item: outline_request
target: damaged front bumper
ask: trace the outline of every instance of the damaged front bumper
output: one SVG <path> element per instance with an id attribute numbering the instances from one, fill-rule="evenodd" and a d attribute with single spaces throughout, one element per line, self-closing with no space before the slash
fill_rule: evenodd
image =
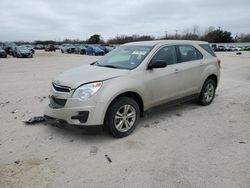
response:
<path id="1" fill-rule="evenodd" d="M 64 123 L 73 125 L 84 126 L 91 126 L 102 125 L 103 123 L 103 115 L 104 109 L 105 107 L 103 103 L 93 102 L 95 101 L 88 99 L 90 100 L 81 101 L 80 99 L 74 98 L 61 99 L 53 96 L 50 96 L 50 103 L 46 108 L 44 113 L 45 117 L 50 117 L 46 119 L 52 120 L 58 123 Z"/>

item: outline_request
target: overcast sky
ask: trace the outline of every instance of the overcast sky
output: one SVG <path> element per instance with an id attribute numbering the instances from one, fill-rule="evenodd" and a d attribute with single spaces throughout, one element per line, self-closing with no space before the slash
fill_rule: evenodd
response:
<path id="1" fill-rule="evenodd" d="M 209 26 L 219 27 L 231 31 L 234 35 L 237 33 L 250 33 L 250 0 L 169 0 L 0 0 L 0 41 L 27 40 L 44 40 L 48 39 L 57 40 L 62 40 L 66 38 L 86 40 L 91 34 L 101 34 L 104 39 L 123 34 L 129 35 L 134 34 L 142 34 L 153 35 L 157 37 L 163 36 L 167 30 L 169 34 L 174 34 L 176 29 L 180 34 L 186 29 L 191 28 L 195 25 L 199 25 L 202 32 Z"/>

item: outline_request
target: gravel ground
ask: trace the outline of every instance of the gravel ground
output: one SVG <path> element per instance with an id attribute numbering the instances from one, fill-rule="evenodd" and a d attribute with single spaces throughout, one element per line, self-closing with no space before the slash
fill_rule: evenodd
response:
<path id="1" fill-rule="evenodd" d="M 192 102 L 187 103 L 170 108 L 162 106 L 148 112 L 132 135 L 122 139 L 114 139 L 106 133 L 102 134 L 92 134 L 74 129 L 64 129 L 42 124 L 32 125 L 25 125 L 23 121 L 38 115 L 42 115 L 45 107 L 48 103 L 48 95 L 52 79 L 60 72 L 75 66 L 94 61 L 97 57 L 37 51 L 33 59 L 18 59 L 10 57 L 6 59 L 0 59 L 0 118 L 1 122 L 0 129 L 0 187 L 23 187 L 27 188 L 42 187 L 123 187 L 218 187 L 246 188 L 250 186 L 250 52 L 245 52 L 239 57 L 234 52 L 228 53 L 218 53 L 218 57 L 222 60 L 221 79 L 215 100 L 210 106 L 205 107 L 199 106 Z"/>

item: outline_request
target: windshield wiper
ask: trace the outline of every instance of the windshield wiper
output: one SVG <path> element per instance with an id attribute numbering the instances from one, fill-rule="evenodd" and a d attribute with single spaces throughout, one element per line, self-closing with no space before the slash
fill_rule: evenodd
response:
<path id="1" fill-rule="evenodd" d="M 98 66 L 107 67 L 109 68 L 122 69 L 122 68 L 116 66 L 110 65 L 104 65 L 98 64 Z"/>

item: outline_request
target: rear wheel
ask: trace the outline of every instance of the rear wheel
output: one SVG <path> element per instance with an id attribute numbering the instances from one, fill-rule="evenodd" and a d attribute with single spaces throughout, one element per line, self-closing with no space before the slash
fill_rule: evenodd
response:
<path id="1" fill-rule="evenodd" d="M 138 105 L 134 99 L 126 97 L 120 97 L 113 101 L 107 112 L 105 121 L 105 125 L 108 127 L 109 131 L 114 137 L 119 138 L 125 137 L 131 134 L 136 127 L 140 118 L 140 110 Z"/>
<path id="2" fill-rule="evenodd" d="M 207 80 L 206 80 L 202 88 L 202 91 L 201 91 L 199 99 L 199 103 L 204 106 L 206 106 L 212 103 L 212 102 L 214 98 L 216 89 L 216 85 L 214 81 L 215 80 L 209 79 Z"/>

